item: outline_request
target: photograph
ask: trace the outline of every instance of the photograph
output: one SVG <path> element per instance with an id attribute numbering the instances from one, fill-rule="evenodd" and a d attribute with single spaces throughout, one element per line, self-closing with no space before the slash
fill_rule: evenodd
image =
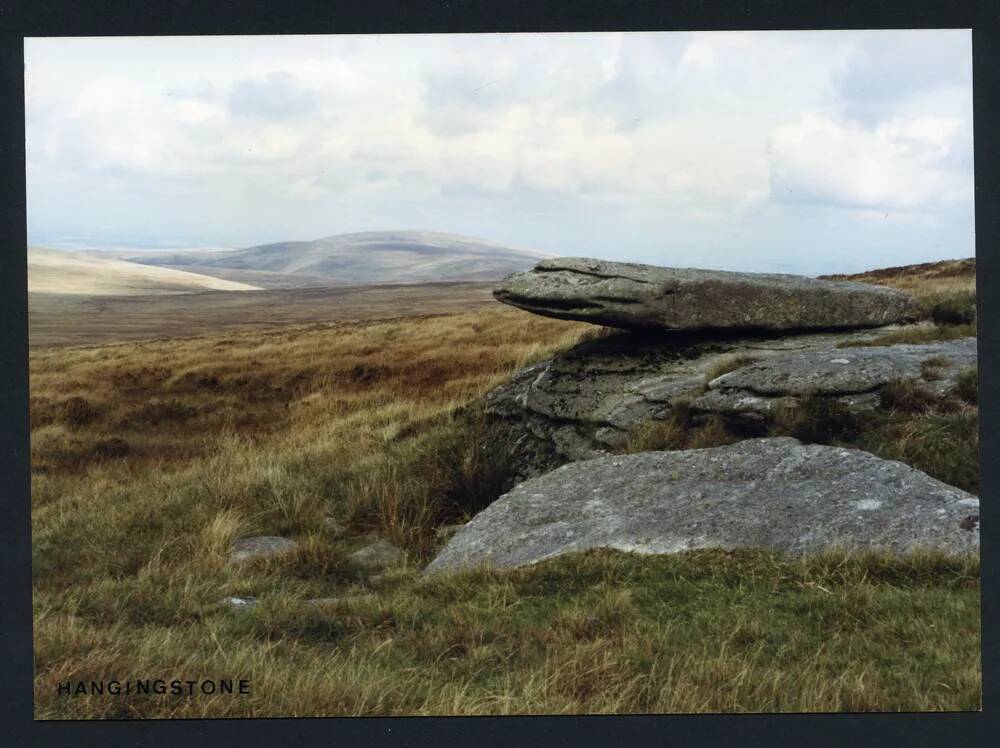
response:
<path id="1" fill-rule="evenodd" d="M 972 31 L 952 29 L 101 36 L 28 36 L 23 46 L 30 451 L 31 612 L 34 721 L 340 717 L 978 712 L 982 709 L 980 482 Z"/>

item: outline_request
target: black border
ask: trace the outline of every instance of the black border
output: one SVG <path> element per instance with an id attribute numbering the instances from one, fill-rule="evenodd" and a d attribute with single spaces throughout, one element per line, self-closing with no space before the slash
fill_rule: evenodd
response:
<path id="1" fill-rule="evenodd" d="M 632 744 L 808 746 L 877 745 L 986 745 L 986 735 L 998 735 L 997 639 L 993 634 L 998 604 L 996 566 L 1000 510 L 992 506 L 1000 483 L 1000 466 L 993 459 L 1000 419 L 1000 409 L 989 394 L 981 404 L 982 463 L 983 713 L 961 714 L 625 716 L 204 720 L 117 722 L 34 722 L 33 711 L 30 570 L 25 177 L 24 160 L 23 36 L 272 34 L 291 33 L 379 33 L 627 30 L 725 30 L 909 28 L 973 28 L 973 51 L 977 260 L 979 285 L 979 360 L 981 392 L 994 394 L 1000 384 L 999 284 L 988 282 L 1000 272 L 1000 211 L 1000 155 L 1000 3 L 970 0 L 686 0 L 667 3 L 648 0 L 371 0 L 352 2 L 241 0 L 35 0 L 0 5 L 0 279 L 0 495 L 0 644 L 0 742 L 6 745 L 174 745 L 181 743 L 228 745 L 272 745 L 280 740 L 319 745 L 466 743 L 485 745 L 611 745 Z"/>

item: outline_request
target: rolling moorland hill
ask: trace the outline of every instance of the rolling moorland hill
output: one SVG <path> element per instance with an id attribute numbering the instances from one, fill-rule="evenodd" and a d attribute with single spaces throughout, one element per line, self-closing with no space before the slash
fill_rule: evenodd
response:
<path id="1" fill-rule="evenodd" d="M 28 249 L 28 289 L 30 293 L 97 296 L 109 295 L 128 296 L 170 294 L 185 294 L 200 291 L 237 291 L 258 290 L 257 286 L 170 268 L 139 264 L 118 259 L 101 258 L 63 251 L 33 247 Z"/>
<path id="2" fill-rule="evenodd" d="M 417 231 L 387 231 L 344 234 L 308 241 L 279 242 L 226 252 L 190 250 L 163 252 L 133 252 L 120 257 L 133 262 L 187 270 L 234 280 L 244 280 L 266 288 L 284 288 L 307 285 L 362 284 L 401 282 L 496 280 L 512 272 L 528 269 L 548 254 L 514 249 L 480 239 L 441 233 Z"/>

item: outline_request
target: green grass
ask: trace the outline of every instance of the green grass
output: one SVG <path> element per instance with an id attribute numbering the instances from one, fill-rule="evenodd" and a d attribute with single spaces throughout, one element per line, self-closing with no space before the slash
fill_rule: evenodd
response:
<path id="1" fill-rule="evenodd" d="M 964 409 L 958 412 L 943 412 L 932 410 L 915 414 L 893 413 L 881 417 L 875 426 L 864 431 L 853 445 L 887 459 L 899 460 L 949 484 L 978 495 L 980 488 L 980 474 L 978 416 L 974 410 Z"/>
<path id="2" fill-rule="evenodd" d="M 399 574 L 375 595 L 348 597 L 328 606 L 304 606 L 300 598 L 307 590 L 297 564 L 263 564 L 245 578 L 272 580 L 257 609 L 237 614 L 212 604 L 219 591 L 207 580 L 182 584 L 176 578 L 123 580 L 134 592 L 124 596 L 109 588 L 101 600 L 76 592 L 35 596 L 36 624 L 41 631 L 36 694 L 39 718 L 421 714 L 509 714 L 929 710 L 979 709 L 979 570 L 977 560 L 918 553 L 901 558 L 833 553 L 807 560 L 789 560 L 772 553 L 701 551 L 671 556 L 643 557 L 606 551 L 569 556 L 508 573 L 475 572 L 427 579 Z M 125 672 L 160 677 L 247 677 L 253 682 L 251 695 L 242 699 L 54 698 L 56 682 Z M 114 615 L 94 620 L 94 613 L 110 609 Z M 345 595 L 352 589 L 346 579 L 339 583 Z"/>
<path id="3" fill-rule="evenodd" d="M 929 294 L 920 298 L 920 302 L 922 313 L 926 318 L 939 325 L 966 325 L 973 324 L 976 320 L 976 295 L 975 290 L 953 290 L 951 291 L 941 291 Z"/>
<path id="4" fill-rule="evenodd" d="M 972 405 L 978 405 L 978 372 L 976 367 L 970 367 L 959 374 L 955 390 L 955 394 L 964 401 Z"/>

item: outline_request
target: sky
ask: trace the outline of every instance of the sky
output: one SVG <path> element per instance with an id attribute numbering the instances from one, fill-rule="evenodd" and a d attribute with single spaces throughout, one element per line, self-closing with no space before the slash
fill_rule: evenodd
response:
<path id="1" fill-rule="evenodd" d="M 974 255 L 971 35 L 968 30 L 872 31 L 69 38 L 25 39 L 28 244 L 62 247 L 244 246 L 361 231 L 416 229 L 461 234 L 555 254 L 680 266 L 819 274 Z"/>

